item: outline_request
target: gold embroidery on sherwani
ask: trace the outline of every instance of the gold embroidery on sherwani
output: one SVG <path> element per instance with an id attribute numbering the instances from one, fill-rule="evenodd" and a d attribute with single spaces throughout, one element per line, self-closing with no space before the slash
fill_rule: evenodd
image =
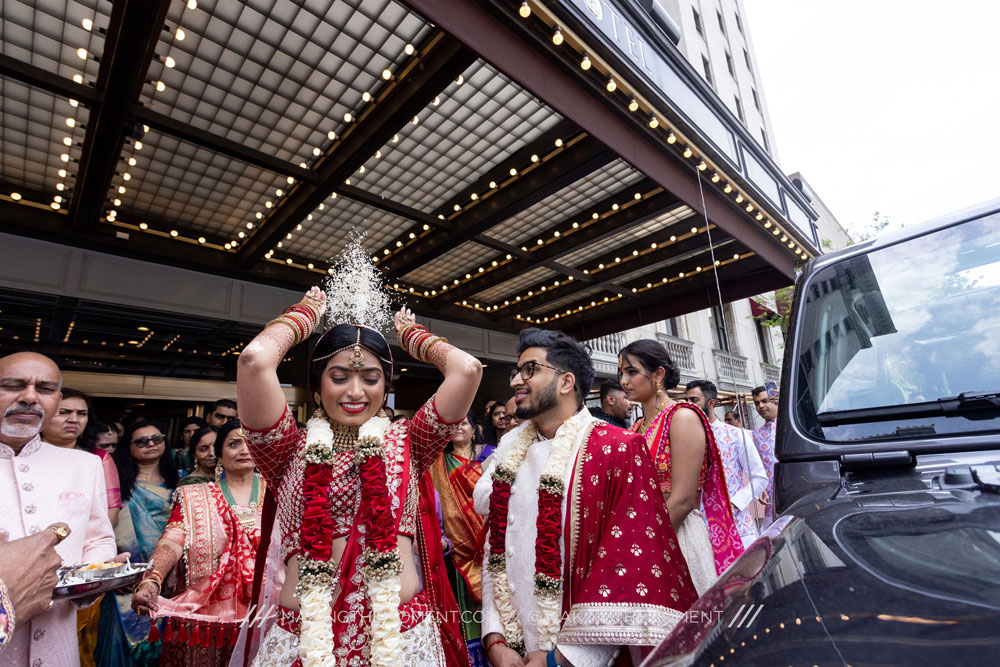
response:
<path id="1" fill-rule="evenodd" d="M 595 603 L 579 603 L 572 608 L 560 633 L 560 640 L 568 644 L 585 644 L 594 645 L 607 644 L 609 635 L 615 637 L 621 644 L 636 645 L 655 645 L 662 641 L 683 617 L 684 613 L 656 604 L 630 603 Z"/>

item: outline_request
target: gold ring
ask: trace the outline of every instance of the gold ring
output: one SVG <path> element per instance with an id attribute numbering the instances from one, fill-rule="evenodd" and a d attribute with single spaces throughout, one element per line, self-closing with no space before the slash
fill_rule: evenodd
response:
<path id="1" fill-rule="evenodd" d="M 58 540 L 57 544 L 62 542 L 64 540 L 70 535 L 70 531 L 68 527 L 64 525 L 60 525 L 53 528 L 55 534 Z"/>

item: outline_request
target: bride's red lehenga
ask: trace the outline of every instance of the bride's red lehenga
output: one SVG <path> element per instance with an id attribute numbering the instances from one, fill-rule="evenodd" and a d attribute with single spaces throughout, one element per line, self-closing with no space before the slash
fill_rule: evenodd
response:
<path id="1" fill-rule="evenodd" d="M 401 630 L 405 633 L 430 615 L 439 631 L 447 665 L 469 665 L 469 659 L 463 643 L 457 606 L 447 578 L 441 547 L 441 535 L 433 500 L 433 488 L 425 472 L 451 439 L 457 424 L 446 424 L 438 415 L 432 396 L 411 419 L 393 422 L 385 433 L 387 483 L 391 497 L 391 509 L 397 533 L 411 537 L 422 568 L 424 588 L 413 600 L 400 605 Z M 333 503 L 334 537 L 347 537 L 347 543 L 337 571 L 333 616 L 335 644 L 332 650 L 338 665 L 363 658 L 368 642 L 370 606 L 364 590 L 362 576 L 364 537 L 360 532 L 363 522 L 356 520 L 361 490 L 361 479 L 353 465 L 353 453 L 337 451 L 332 466 L 331 496 Z M 277 498 L 277 517 L 280 530 L 280 554 L 282 562 L 302 553 L 299 541 L 305 510 L 303 487 L 306 464 L 302 456 L 306 441 L 306 428 L 298 428 L 286 405 L 284 414 L 273 427 L 261 430 L 245 428 L 247 440 L 258 468 Z M 291 634 L 299 633 L 299 613 L 280 607 L 277 623 Z"/>

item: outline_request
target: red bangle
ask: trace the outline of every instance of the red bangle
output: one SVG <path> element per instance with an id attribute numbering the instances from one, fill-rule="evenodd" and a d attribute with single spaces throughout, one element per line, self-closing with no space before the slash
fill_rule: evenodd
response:
<path id="1" fill-rule="evenodd" d="M 494 646 L 499 644 L 508 645 L 504 637 L 501 637 L 486 645 L 484 652 L 488 653 L 489 650 Z"/>

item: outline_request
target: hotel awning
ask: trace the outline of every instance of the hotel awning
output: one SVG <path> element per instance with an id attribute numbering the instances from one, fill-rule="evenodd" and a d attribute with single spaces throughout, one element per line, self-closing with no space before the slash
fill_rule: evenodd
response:
<path id="1" fill-rule="evenodd" d="M 705 307 L 717 299 L 712 268 L 717 271 L 725 301 L 790 284 L 796 266 L 818 252 L 809 204 L 683 57 L 641 3 L 561 1 L 523 3 L 512 0 L 288 0 L 272 3 L 233 3 L 205 0 L 68 0 L 65 10 L 2 0 L 0 142 L 0 231 L 295 290 L 319 282 L 351 233 L 360 232 L 399 300 L 430 316 L 507 332 L 535 324 L 566 329 L 588 338 Z M 26 280 L 24 290 L 45 292 Z"/>

